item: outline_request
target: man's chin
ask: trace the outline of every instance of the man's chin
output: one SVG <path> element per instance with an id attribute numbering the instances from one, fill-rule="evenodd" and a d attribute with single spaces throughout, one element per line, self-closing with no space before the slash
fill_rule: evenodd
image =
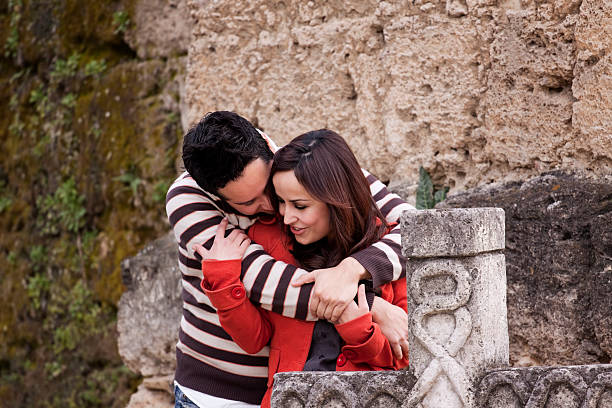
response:
<path id="1" fill-rule="evenodd" d="M 270 213 L 264 212 L 260 212 L 253 215 L 263 221 L 268 221 L 273 220 L 276 216 L 276 214 L 274 212 Z"/>

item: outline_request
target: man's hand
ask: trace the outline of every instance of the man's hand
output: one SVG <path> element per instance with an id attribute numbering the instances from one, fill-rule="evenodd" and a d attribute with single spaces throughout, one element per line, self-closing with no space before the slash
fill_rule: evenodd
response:
<path id="1" fill-rule="evenodd" d="M 335 267 L 323 269 L 315 270 L 305 275 L 299 277 L 291 284 L 294 286 L 300 286 L 304 284 L 314 282 L 314 286 L 311 293 L 310 306 L 311 312 L 320 319 L 324 319 L 336 322 L 348 304 L 353 301 L 356 293 L 359 280 L 368 277 L 367 272 L 360 263 L 350 257 L 345 259 Z"/>
<path id="2" fill-rule="evenodd" d="M 224 218 L 219 224 L 217 228 L 215 238 L 212 246 L 210 250 L 206 250 L 202 245 L 198 244 L 193 246 L 193 250 L 202 256 L 202 260 L 230 260 L 241 259 L 250 244 L 250 240 L 243 231 L 239 229 L 234 229 L 226 238 L 225 236 L 226 228 L 228 224 L 227 218 Z"/>
<path id="3" fill-rule="evenodd" d="M 379 325 L 383 334 L 388 340 L 392 348 L 397 359 L 401 359 L 402 355 L 407 358 L 408 356 L 408 316 L 405 310 L 386 301 L 379 297 L 375 297 L 371 312 L 373 316 L 373 320 Z"/>

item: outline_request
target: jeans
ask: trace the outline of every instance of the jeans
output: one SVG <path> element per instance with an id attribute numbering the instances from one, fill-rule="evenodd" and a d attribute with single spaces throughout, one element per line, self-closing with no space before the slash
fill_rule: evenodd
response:
<path id="1" fill-rule="evenodd" d="M 175 408 L 200 408 L 195 404 L 189 399 L 187 397 L 180 389 L 179 387 L 175 385 L 174 389 L 175 401 Z"/>

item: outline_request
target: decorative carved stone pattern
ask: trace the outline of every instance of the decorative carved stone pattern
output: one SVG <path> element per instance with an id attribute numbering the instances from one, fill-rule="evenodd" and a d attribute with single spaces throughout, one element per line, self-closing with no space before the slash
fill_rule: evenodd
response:
<path id="1" fill-rule="evenodd" d="M 509 369 L 490 372 L 480 381 L 477 407 L 495 407 L 518 406 L 528 408 L 542 408 L 553 406 L 588 408 L 603 408 L 612 407 L 612 365 L 601 365 L 554 367 L 530 367 Z"/>
<path id="2" fill-rule="evenodd" d="M 271 401 L 273 407 L 294 408 L 344 407 L 349 408 L 401 408 L 416 380 L 409 371 L 385 372 L 356 372 L 352 373 L 340 372 L 317 372 L 279 373 L 275 375 L 275 385 Z"/>
<path id="3" fill-rule="evenodd" d="M 433 358 L 423 372 L 419 374 L 419 378 L 408 399 L 409 405 L 418 403 L 435 384 L 440 375 L 445 375 L 450 380 L 453 390 L 464 405 L 468 403 L 465 398 L 469 393 L 469 380 L 464 367 L 455 358 L 469 337 L 472 327 L 471 315 L 466 306 L 471 294 L 471 278 L 463 264 L 455 261 L 450 264 L 451 268 L 440 269 L 438 264 L 425 264 L 413 273 L 410 281 L 409 290 L 418 306 L 412 315 L 411 326 L 414 335 L 431 354 Z M 453 313 L 456 325 L 446 343 L 441 344 L 427 332 L 422 323 L 426 317 L 442 313 Z M 457 284 L 454 293 L 447 295 L 435 295 L 426 298 L 421 287 L 422 281 L 427 278 L 438 277 L 442 275 L 451 276 Z"/>
<path id="4" fill-rule="evenodd" d="M 481 209 L 444 211 L 434 210 L 405 212 L 402 217 L 402 243 L 407 260 L 407 265 L 410 359 L 410 370 L 418 380 L 404 404 L 409 407 L 430 408 L 438 407 L 461 408 L 474 406 L 474 382 L 489 368 L 506 366 L 508 361 L 508 342 L 506 321 L 505 284 L 504 237 L 504 212 L 490 207 Z"/>

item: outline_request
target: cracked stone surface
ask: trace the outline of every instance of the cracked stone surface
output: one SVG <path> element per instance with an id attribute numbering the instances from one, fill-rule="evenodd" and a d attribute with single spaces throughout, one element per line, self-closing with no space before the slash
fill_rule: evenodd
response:
<path id="1" fill-rule="evenodd" d="M 432 3 L 425 0 L 388 2 L 368 1 L 220 1 L 187 0 L 194 24 L 186 86 L 187 112 L 185 123 L 196 121 L 207 112 L 219 109 L 234 110 L 244 115 L 283 145 L 301 132 L 324 127 L 332 128 L 348 139 L 363 166 L 384 180 L 416 184 L 421 164 L 432 174 L 435 183 L 460 191 L 486 183 L 524 179 L 558 168 L 582 169 L 598 176 L 612 171 L 612 27 L 612 3 L 604 0 L 523 1 L 459 0 Z"/>
<path id="2" fill-rule="evenodd" d="M 506 211 L 506 254 L 508 290 L 508 318 L 510 337 L 510 359 L 512 365 L 553 365 L 610 363 L 612 359 L 612 247 L 612 177 L 596 179 L 582 175 L 553 172 L 522 182 L 502 183 L 466 191 L 449 197 L 440 207 L 500 207 Z"/>

